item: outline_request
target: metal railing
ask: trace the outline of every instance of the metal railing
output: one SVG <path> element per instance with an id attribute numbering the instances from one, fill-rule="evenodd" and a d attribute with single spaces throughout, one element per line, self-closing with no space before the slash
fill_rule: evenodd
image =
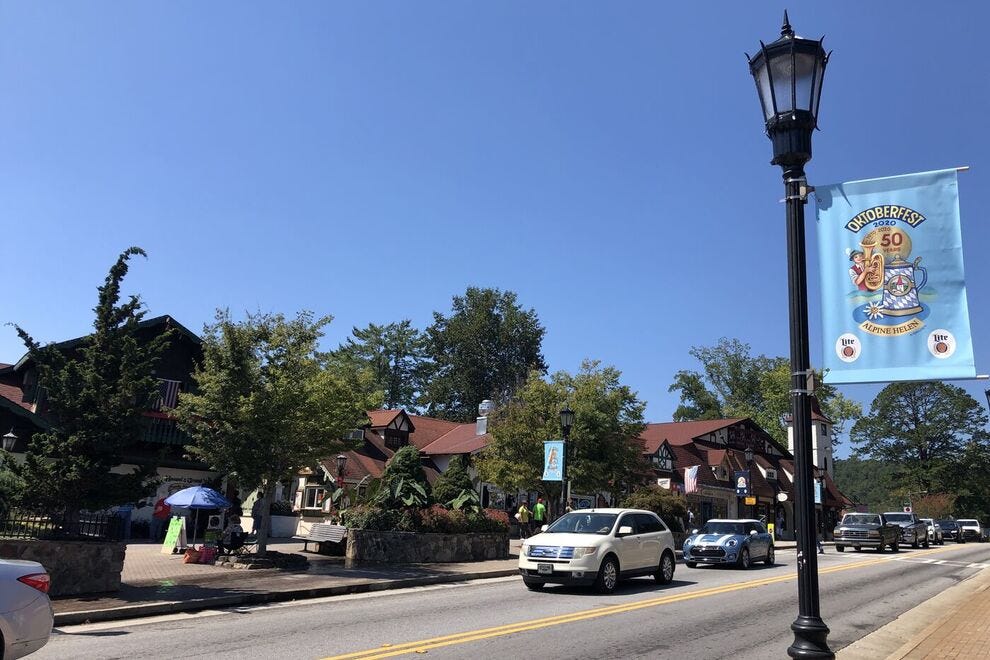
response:
<path id="1" fill-rule="evenodd" d="M 10 509 L 0 515 L 0 539 L 20 539 L 98 541 L 120 540 L 124 538 L 126 520 L 122 517 L 112 513 L 97 513 L 81 512 L 75 515 L 63 514 L 48 514 L 28 511 L 21 509 Z"/>

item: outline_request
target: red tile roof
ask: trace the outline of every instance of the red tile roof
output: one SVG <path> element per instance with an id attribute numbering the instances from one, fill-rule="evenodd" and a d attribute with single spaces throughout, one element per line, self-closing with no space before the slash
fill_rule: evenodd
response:
<path id="1" fill-rule="evenodd" d="M 380 409 L 382 410 L 374 410 L 367 413 L 368 418 L 370 419 L 372 428 L 381 428 L 386 427 L 398 416 L 404 411 L 398 410 Z"/>
<path id="2" fill-rule="evenodd" d="M 745 418 L 732 418 L 730 419 L 706 420 L 679 422 L 653 423 L 648 424 L 640 436 L 644 441 L 647 453 L 655 453 L 665 439 L 672 445 L 690 445 L 694 439 L 708 434 L 742 421 Z"/>
<path id="3" fill-rule="evenodd" d="M 461 425 L 458 423 L 435 418 L 410 415 L 410 418 L 415 427 L 415 431 L 410 436 L 410 442 L 421 449 L 425 448 L 439 438 Z"/>
<path id="4" fill-rule="evenodd" d="M 491 438 L 488 434 L 476 435 L 476 424 L 461 424 L 439 438 L 422 448 L 423 453 L 429 455 L 459 454 L 472 452 L 482 449 Z"/>
<path id="5" fill-rule="evenodd" d="M 23 401 L 23 390 L 17 386 L 4 383 L 0 383 L 0 396 L 2 396 L 19 406 L 27 410 L 31 410 L 33 404 Z"/>

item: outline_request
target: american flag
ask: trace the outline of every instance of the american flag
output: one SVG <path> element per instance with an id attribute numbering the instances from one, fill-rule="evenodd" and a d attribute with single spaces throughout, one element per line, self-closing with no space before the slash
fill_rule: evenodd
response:
<path id="1" fill-rule="evenodd" d="M 685 494 L 689 494 L 698 490 L 698 471 L 700 466 L 696 465 L 688 468 L 684 468 L 685 476 L 684 474 Z"/>
<path id="2" fill-rule="evenodd" d="M 164 379 L 159 379 L 159 410 L 163 408 L 175 408 L 177 405 L 177 397 L 180 387 L 180 381 Z"/>

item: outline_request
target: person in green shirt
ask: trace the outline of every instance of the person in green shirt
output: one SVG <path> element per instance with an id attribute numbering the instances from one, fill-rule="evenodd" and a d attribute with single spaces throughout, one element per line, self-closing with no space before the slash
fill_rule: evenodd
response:
<path id="1" fill-rule="evenodd" d="M 533 512 L 533 518 L 535 523 L 534 527 L 538 530 L 544 525 L 547 524 L 547 510 L 542 497 L 538 497 L 537 503 L 534 505 Z"/>

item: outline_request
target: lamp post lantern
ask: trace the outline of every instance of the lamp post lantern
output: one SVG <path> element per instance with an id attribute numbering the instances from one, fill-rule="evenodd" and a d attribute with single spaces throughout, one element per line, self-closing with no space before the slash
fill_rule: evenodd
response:
<path id="1" fill-rule="evenodd" d="M 568 452 L 568 447 L 571 429 L 575 419 L 575 414 L 567 405 L 560 413 L 560 420 L 563 439 L 563 451 L 561 476 L 562 480 L 562 488 L 560 504 L 560 515 L 564 514 L 567 506 L 568 488 L 567 471 L 570 458 Z"/>
<path id="2" fill-rule="evenodd" d="M 4 450 L 8 452 L 12 452 L 15 446 L 18 439 L 18 437 L 13 431 L 12 427 L 11 430 L 7 433 L 2 436 L 2 446 Z"/>
<path id="3" fill-rule="evenodd" d="M 797 527 L 799 616 L 790 626 L 796 638 L 787 651 L 791 658 L 835 658 L 827 644 L 828 628 L 820 617 L 812 461 L 810 393 L 810 371 L 804 216 L 804 206 L 809 189 L 803 167 L 812 157 L 811 136 L 816 127 L 823 76 L 829 57 L 820 40 L 808 40 L 795 35 L 785 11 L 780 38 L 770 44 L 764 44 L 754 57 L 747 56 L 762 107 L 766 133 L 772 142 L 773 156 L 771 163 L 782 168 L 785 187 L 788 269 L 790 338 L 791 396 L 795 454 L 795 508 Z"/>

